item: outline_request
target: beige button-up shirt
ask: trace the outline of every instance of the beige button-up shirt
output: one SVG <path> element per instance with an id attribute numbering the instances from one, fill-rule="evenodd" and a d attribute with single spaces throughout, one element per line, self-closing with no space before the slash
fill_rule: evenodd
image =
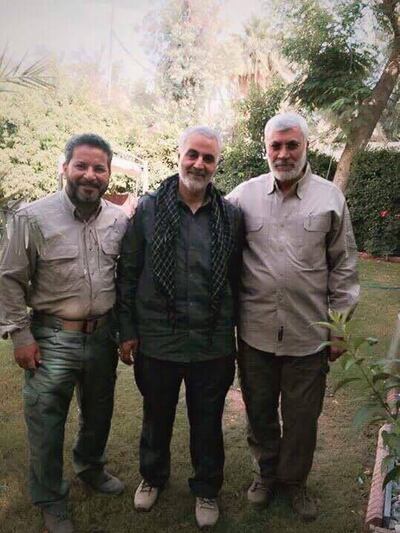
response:
<path id="1" fill-rule="evenodd" d="M 265 174 L 242 183 L 226 197 L 243 210 L 247 240 L 243 256 L 243 265 L 239 335 L 248 344 L 260 350 L 280 355 L 302 356 L 317 352 L 320 344 L 328 338 L 328 331 L 314 323 L 328 320 L 328 309 L 344 311 L 353 309 L 358 301 L 359 289 L 357 270 L 357 251 L 349 215 L 344 196 L 334 184 L 313 174 L 308 165 L 304 176 L 285 197 L 279 189 L 272 174 Z"/>
<path id="2" fill-rule="evenodd" d="M 0 336 L 10 332 L 15 346 L 34 342 L 29 327 L 30 323 L 27 306 L 37 311 L 71 320 L 78 320 L 102 315 L 111 309 L 115 301 L 115 269 L 121 241 L 129 220 L 121 209 L 102 199 L 98 210 L 88 221 L 80 220 L 74 206 L 65 191 L 60 191 L 20 209 L 11 219 L 7 227 L 7 240 L 0 264 Z"/>

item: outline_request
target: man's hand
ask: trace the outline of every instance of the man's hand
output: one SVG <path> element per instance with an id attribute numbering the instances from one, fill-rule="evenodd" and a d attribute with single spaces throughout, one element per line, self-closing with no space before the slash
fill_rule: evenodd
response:
<path id="1" fill-rule="evenodd" d="M 40 357 L 41 357 L 40 350 L 38 344 L 35 342 L 25 346 L 21 346 L 14 349 L 14 356 L 17 363 L 21 368 L 28 369 L 36 370 L 39 366 L 41 362 Z"/>
<path id="2" fill-rule="evenodd" d="M 337 359 L 343 354 L 345 350 L 337 346 L 332 346 L 331 344 L 330 348 L 330 352 L 328 357 L 329 361 L 333 362 Z M 343 337 L 331 336 L 331 342 L 339 342 L 343 340 Z"/>
<path id="3" fill-rule="evenodd" d="M 119 355 L 122 362 L 128 365 L 132 365 L 135 357 L 137 353 L 139 344 L 139 339 L 131 339 L 121 343 L 119 346 Z"/>

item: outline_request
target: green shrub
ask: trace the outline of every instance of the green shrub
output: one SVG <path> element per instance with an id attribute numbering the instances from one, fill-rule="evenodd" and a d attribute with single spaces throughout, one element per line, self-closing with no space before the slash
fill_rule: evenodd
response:
<path id="1" fill-rule="evenodd" d="M 400 255 L 400 153 L 392 150 L 381 150 L 377 151 L 365 151 L 359 154 L 353 164 L 347 196 L 350 211 L 357 243 L 358 249 L 379 256 Z"/>
<path id="2" fill-rule="evenodd" d="M 332 181 L 336 170 L 337 163 L 335 159 L 326 155 L 326 154 L 315 151 L 309 150 L 308 153 L 308 160 L 310 163 L 313 173 L 331 181 Z"/>
<path id="3" fill-rule="evenodd" d="M 250 89 L 249 94 L 237 104 L 237 118 L 231 138 L 226 143 L 222 153 L 222 159 L 215 179 L 217 186 L 227 193 L 243 181 L 266 172 L 267 164 L 264 158 L 264 151 L 263 132 L 265 124 L 269 119 L 278 112 L 279 106 L 284 95 L 284 87 L 281 83 L 277 82 L 266 90 L 254 85 Z"/>

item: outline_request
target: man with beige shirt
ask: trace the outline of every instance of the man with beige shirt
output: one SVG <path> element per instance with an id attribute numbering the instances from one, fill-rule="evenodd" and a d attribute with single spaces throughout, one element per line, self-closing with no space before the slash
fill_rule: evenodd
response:
<path id="1" fill-rule="evenodd" d="M 101 199 L 108 186 L 111 168 L 112 152 L 108 143 L 95 134 L 84 134 L 72 138 L 66 145 L 64 169 L 67 188 L 26 206 L 15 213 L 8 226 L 8 239 L 0 265 L 0 336 L 11 335 L 16 362 L 25 370 L 24 405 L 30 450 L 30 474 L 29 487 L 33 503 L 41 508 L 47 530 L 51 533 L 70 533 L 74 529 L 67 513 L 68 482 L 63 479 L 63 447 L 65 422 L 75 386 L 80 409 L 80 429 L 73 453 L 74 468 L 81 480 L 99 492 L 118 495 L 125 487 L 121 481 L 104 470 L 105 458 L 104 453 L 112 416 L 114 388 L 118 356 L 112 329 L 111 311 L 115 301 L 115 269 L 121 241 L 128 222 L 127 216 L 117 207 Z M 27 314 L 27 305 L 32 309 L 32 315 Z"/>
<path id="2" fill-rule="evenodd" d="M 328 309 L 344 312 L 353 310 L 358 301 L 357 252 L 350 219 L 344 196 L 332 183 L 313 174 L 307 161 L 308 127 L 303 117 L 294 113 L 284 113 L 271 118 L 265 126 L 266 153 L 271 172 L 242 183 L 228 195 L 228 199 L 242 209 L 245 221 L 247 242 L 243 254 L 242 288 L 240 298 L 239 352 L 238 360 L 242 390 L 248 417 L 248 441 L 256 466 L 255 477 L 248 491 L 250 503 L 267 505 L 273 496 L 276 483 L 288 488 L 294 510 L 305 520 L 313 520 L 317 514 L 315 503 L 306 492 L 306 481 L 311 468 L 316 443 L 317 421 L 322 409 L 329 360 L 334 361 L 341 353 L 333 347 L 321 350 L 319 345 L 327 339 L 327 330 L 315 323 L 328 320 Z M 280 401 L 282 430 L 277 410 Z"/>

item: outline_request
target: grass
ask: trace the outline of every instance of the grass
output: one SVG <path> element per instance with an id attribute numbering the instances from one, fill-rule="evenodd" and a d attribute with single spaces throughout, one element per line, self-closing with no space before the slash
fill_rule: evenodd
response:
<path id="1" fill-rule="evenodd" d="M 267 510 L 253 511 L 246 503 L 246 491 L 251 479 L 251 462 L 245 440 L 245 419 L 239 391 L 234 386 L 228 397 L 224 418 L 226 457 L 225 482 L 220 498 L 222 515 L 215 533 L 279 533 L 283 531 L 287 533 L 361 533 L 375 451 L 376 428 L 370 428 L 358 434 L 352 426 L 352 417 L 363 392 L 353 386 L 343 390 L 334 397 L 331 392 L 333 385 L 341 376 L 340 364 L 334 364 L 330 375 L 324 410 L 320 420 L 319 438 L 313 468 L 309 482 L 310 491 L 318 498 L 320 515 L 314 523 L 304 525 L 293 515 L 287 502 L 281 499 L 275 500 Z M 120 365 L 113 425 L 108 447 L 109 468 L 126 482 L 126 491 L 122 496 L 109 498 L 92 493 L 81 485 L 74 477 L 71 465 L 71 450 L 77 425 L 76 402 L 72 404 L 66 431 L 65 456 L 65 475 L 71 482 L 70 496 L 75 524 L 79 533 L 105 533 L 196 532 L 193 499 L 188 490 L 187 479 L 191 473 L 188 446 L 188 432 L 183 395 L 179 404 L 172 445 L 173 474 L 168 487 L 162 494 L 156 507 L 149 514 L 137 514 L 133 509 L 133 493 L 141 478 L 138 472 L 138 444 L 141 421 L 141 398 L 134 384 L 131 369 Z M 10 343 L 3 341 L 0 345 L 1 372 L 0 381 L 0 533 L 26 533 L 43 531 L 40 513 L 30 505 L 26 487 L 28 461 L 21 398 L 22 371 L 13 363 Z M 400 304 L 400 290 L 385 290 L 384 286 L 399 287 L 400 265 L 367 260 L 361 262 L 362 298 L 354 317 L 354 324 L 361 333 L 380 337 L 376 356 L 386 353 Z"/>

